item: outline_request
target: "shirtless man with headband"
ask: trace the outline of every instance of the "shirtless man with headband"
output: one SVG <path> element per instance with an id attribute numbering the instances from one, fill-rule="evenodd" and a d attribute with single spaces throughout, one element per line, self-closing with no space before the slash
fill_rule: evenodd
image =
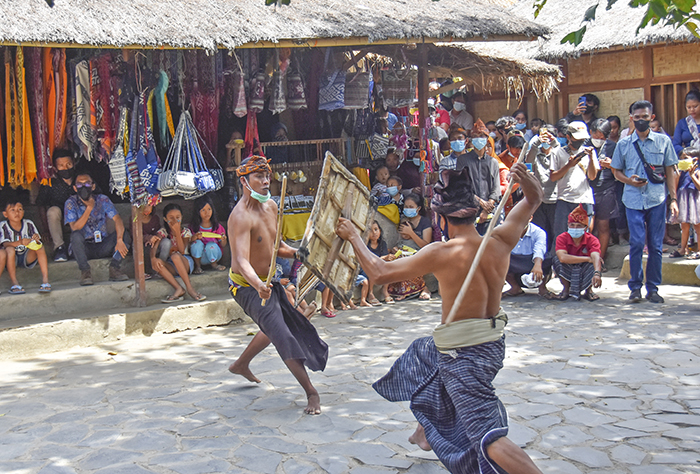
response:
<path id="1" fill-rule="evenodd" d="M 266 157 L 252 156 L 242 162 L 236 171 L 244 194 L 232 211 L 228 220 L 228 233 L 230 237 L 231 259 L 231 269 L 229 275 L 230 290 L 234 299 L 261 329 L 241 355 L 229 368 L 232 373 L 241 375 L 250 381 L 260 383 L 259 379 L 253 375 L 249 367 L 250 361 L 272 342 L 286 365 L 306 392 L 308 404 L 304 411 L 308 414 L 321 414 L 319 394 L 312 385 L 304 365 L 313 371 L 324 370 L 328 355 L 328 346 L 322 341 L 313 325 L 291 304 L 279 282 L 270 283 L 262 280 L 267 278 L 276 238 L 278 206 L 270 197 L 269 189 L 271 170 Z M 296 250 L 281 241 L 278 256 L 284 258 L 294 258 Z M 263 299 L 267 299 L 266 306 L 261 305 Z"/>
<path id="2" fill-rule="evenodd" d="M 515 164 L 511 170 L 515 182 L 519 183 L 525 196 L 507 216 L 504 223 L 494 229 L 469 290 L 470 298 L 465 298 L 454 321 L 449 327 L 444 324 L 482 241 L 473 223 L 481 210 L 474 197 L 467 169 L 442 171 L 440 182 L 436 185 L 432 208 L 439 216 L 441 229 L 449 241 L 432 243 L 410 258 L 386 262 L 371 253 L 349 220 L 340 219 L 336 234 L 351 243 L 367 276 L 377 285 L 400 281 L 433 272 L 439 283 L 442 300 L 442 324 L 435 329 L 432 337 L 417 339 L 395 363 L 389 373 L 373 385 L 379 394 L 391 401 L 411 401 L 411 409 L 420 424 L 409 440 L 427 451 L 432 448 L 451 473 L 542 474 L 526 453 L 506 437 L 508 430 L 506 410 L 496 395 L 491 383 L 501 368 L 505 353 L 505 338 L 503 330 L 508 318 L 500 306 L 501 295 L 509 265 L 510 253 L 542 199 L 542 189 L 539 183 L 523 164 Z"/>

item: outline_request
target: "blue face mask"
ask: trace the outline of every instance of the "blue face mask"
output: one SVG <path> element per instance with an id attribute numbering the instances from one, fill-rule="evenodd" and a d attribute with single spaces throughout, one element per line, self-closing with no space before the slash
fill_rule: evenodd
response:
<path id="1" fill-rule="evenodd" d="M 543 142 L 542 144 L 541 142 L 540 148 L 544 150 L 548 150 L 551 146 L 549 143 Z"/>
<path id="2" fill-rule="evenodd" d="M 269 190 L 267 194 L 268 195 L 263 195 L 259 193 L 258 193 L 251 188 L 246 179 L 247 188 L 251 193 L 251 197 L 262 204 L 263 203 L 267 202 L 270 198 L 271 196 Z"/>
<path id="3" fill-rule="evenodd" d="M 410 218 L 416 217 L 418 214 L 418 209 L 414 208 L 404 208 L 403 213 L 405 217 Z"/>
<path id="4" fill-rule="evenodd" d="M 516 123 L 515 128 L 518 130 L 524 130 L 526 128 L 527 124 L 525 123 Z"/>
<path id="5" fill-rule="evenodd" d="M 421 165 L 421 161 L 420 158 L 413 158 L 412 160 L 415 166 L 419 166 Z"/>
<path id="6" fill-rule="evenodd" d="M 472 138 L 471 143 L 472 141 L 473 146 L 478 150 L 482 150 L 487 144 L 487 138 L 479 137 L 475 138 Z"/>
<path id="7" fill-rule="evenodd" d="M 387 193 L 388 191 L 389 195 L 393 197 L 394 196 L 397 194 L 398 194 L 398 187 L 396 186 L 391 186 L 387 188 Z"/>
<path id="8" fill-rule="evenodd" d="M 567 139 L 564 137 L 557 137 L 557 140 L 562 147 L 566 146 L 567 144 Z"/>
<path id="9" fill-rule="evenodd" d="M 465 150 L 466 142 L 465 140 L 454 140 L 450 142 L 452 150 L 453 150 L 458 153 L 460 153 Z"/>
<path id="10" fill-rule="evenodd" d="M 584 234 L 585 232 L 585 228 L 568 228 L 568 232 L 570 236 L 574 239 L 581 238 Z"/>

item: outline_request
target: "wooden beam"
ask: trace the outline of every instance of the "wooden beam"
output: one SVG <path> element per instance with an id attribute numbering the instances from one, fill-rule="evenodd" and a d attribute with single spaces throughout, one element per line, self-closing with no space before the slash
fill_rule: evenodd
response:
<path id="1" fill-rule="evenodd" d="M 431 96 L 436 96 L 450 91 L 461 87 L 467 84 L 467 81 L 463 79 L 457 82 L 443 86 L 434 91 L 432 91 Z"/>
<path id="2" fill-rule="evenodd" d="M 559 89 L 561 93 L 560 98 L 560 110 L 561 116 L 565 116 L 568 114 L 569 110 L 568 98 L 569 94 L 568 73 L 568 60 L 563 60 L 561 63 L 563 79 L 559 85 Z"/>
<path id="3" fill-rule="evenodd" d="M 686 74 L 670 76 L 662 76 L 653 78 L 650 85 L 661 85 L 681 82 L 698 83 L 700 82 L 700 76 L 696 73 L 691 74 Z"/>
<path id="4" fill-rule="evenodd" d="M 429 115 L 427 100 L 429 96 L 428 58 L 428 47 L 424 44 L 418 44 L 418 98 L 419 120 L 419 129 L 423 128 Z"/>
<path id="5" fill-rule="evenodd" d="M 147 295 L 145 285 L 144 246 L 143 231 L 141 221 L 141 210 L 136 206 L 132 205 L 132 221 L 135 225 L 132 225 L 133 239 L 133 249 L 135 273 L 135 288 L 136 292 L 134 304 L 137 307 L 145 307 L 147 304 Z"/>
<path id="6" fill-rule="evenodd" d="M 364 49 L 355 54 L 354 54 L 352 58 L 344 63 L 342 67 L 343 72 L 344 71 L 356 65 L 358 61 L 365 57 L 369 52 L 369 50 L 365 49 Z"/>
<path id="7" fill-rule="evenodd" d="M 652 49 L 649 45 L 643 49 L 643 77 L 644 85 L 642 86 L 644 90 L 644 98 L 647 100 L 651 100 L 651 86 L 653 79 L 653 60 Z"/>

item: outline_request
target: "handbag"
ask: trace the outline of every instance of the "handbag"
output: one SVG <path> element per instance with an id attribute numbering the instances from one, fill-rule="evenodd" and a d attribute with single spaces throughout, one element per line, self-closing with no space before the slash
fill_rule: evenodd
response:
<path id="1" fill-rule="evenodd" d="M 345 75 L 339 68 L 329 73 L 324 72 L 320 79 L 318 97 L 318 109 L 330 111 L 343 108 L 345 104 L 344 100 L 345 94 Z M 324 65 L 324 71 L 326 70 L 330 54 L 330 48 L 327 47 Z"/>
<path id="2" fill-rule="evenodd" d="M 255 75 L 250 84 L 250 96 L 249 100 L 248 111 L 256 112 L 261 112 L 264 108 L 265 85 L 266 79 L 266 75 L 264 71 L 260 70 Z"/>
<path id="3" fill-rule="evenodd" d="M 370 146 L 371 156 L 372 160 L 383 159 L 385 158 L 388 152 L 389 145 L 390 139 L 379 134 L 375 133 L 370 140 Z"/>
<path id="4" fill-rule="evenodd" d="M 289 109 L 294 110 L 306 109 L 307 105 L 302 77 L 300 73 L 296 71 L 289 71 L 287 75 L 287 105 Z"/>
<path id="5" fill-rule="evenodd" d="M 345 81 L 344 106 L 345 109 L 366 109 L 369 105 L 369 96 L 370 76 L 370 72 L 360 72 L 356 73 L 347 73 Z"/>
<path id="6" fill-rule="evenodd" d="M 649 181 L 654 184 L 660 184 L 665 183 L 666 179 L 665 170 L 663 165 L 652 165 L 647 162 L 641 150 L 637 141 L 634 141 L 633 145 L 643 164 L 645 172 Z"/>

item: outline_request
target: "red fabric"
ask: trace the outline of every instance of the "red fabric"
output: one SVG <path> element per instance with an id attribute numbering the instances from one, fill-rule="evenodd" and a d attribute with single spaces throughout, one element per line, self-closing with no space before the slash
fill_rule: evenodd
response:
<path id="1" fill-rule="evenodd" d="M 564 250 L 570 255 L 575 256 L 582 256 L 587 257 L 595 252 L 599 253 L 601 252 L 599 239 L 590 233 L 586 232 L 583 236 L 578 246 L 575 245 L 572 237 L 568 232 L 564 232 L 557 237 L 555 251 Z"/>
<path id="2" fill-rule="evenodd" d="M 451 123 L 450 117 L 449 116 L 449 112 L 443 109 L 436 109 L 438 115 L 435 120 L 436 125 L 445 124 L 449 127 Z"/>
<path id="3" fill-rule="evenodd" d="M 587 212 L 580 203 L 568 216 L 568 222 L 569 224 L 573 223 L 577 223 L 582 224 L 588 226 L 588 216 Z"/>

